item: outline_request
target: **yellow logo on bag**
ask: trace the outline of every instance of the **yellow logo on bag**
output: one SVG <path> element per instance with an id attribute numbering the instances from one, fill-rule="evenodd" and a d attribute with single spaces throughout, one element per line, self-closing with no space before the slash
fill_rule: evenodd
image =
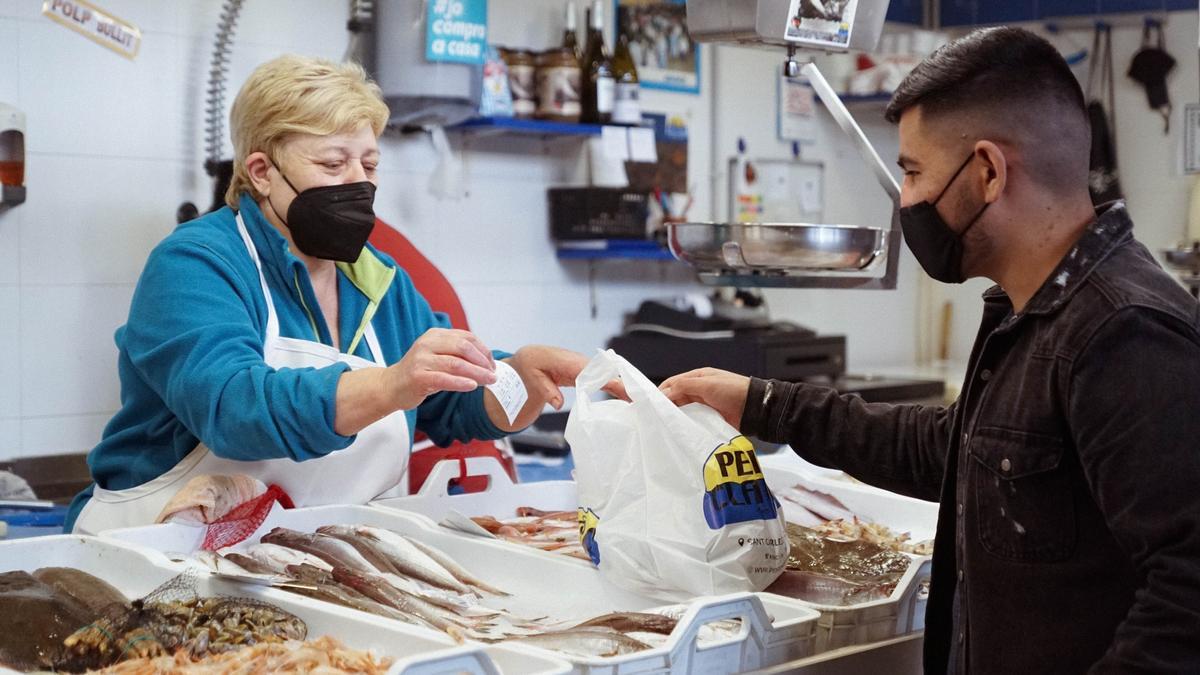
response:
<path id="1" fill-rule="evenodd" d="M 600 557 L 599 548 L 595 538 L 596 532 L 599 522 L 599 518 L 596 513 L 589 508 L 579 507 L 577 514 L 579 529 L 579 535 L 581 544 L 589 556 L 594 565 L 600 565 Z"/>
<path id="2" fill-rule="evenodd" d="M 757 460 L 752 443 L 745 436 L 738 436 L 714 449 L 705 462 L 703 472 L 706 491 L 703 506 L 706 521 L 710 528 L 715 530 L 731 524 L 757 520 L 774 520 L 778 514 L 778 504 L 769 489 Z"/>

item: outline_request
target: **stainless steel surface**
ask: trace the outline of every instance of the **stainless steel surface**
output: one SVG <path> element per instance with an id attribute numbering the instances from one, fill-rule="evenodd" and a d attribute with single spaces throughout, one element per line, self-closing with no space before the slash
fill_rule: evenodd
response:
<path id="1" fill-rule="evenodd" d="M 1181 271 L 1200 272 L 1200 241 L 1194 246 L 1181 246 L 1176 248 L 1163 250 L 1168 266 L 1174 269 Z"/>
<path id="2" fill-rule="evenodd" d="M 1200 240 L 1187 245 L 1181 245 L 1172 249 L 1167 249 L 1163 251 L 1168 267 L 1176 271 L 1179 279 L 1194 297 L 1200 298 Z"/>
<path id="3" fill-rule="evenodd" d="M 689 37 L 698 42 L 730 42 L 751 45 L 774 45 L 785 46 L 796 43 L 785 38 L 789 18 L 790 0 L 687 0 L 688 24 Z M 822 46 L 822 51 L 874 50 L 882 31 L 889 0 L 859 0 L 848 44 L 844 47 Z"/>
<path id="4" fill-rule="evenodd" d="M 804 65 L 803 72 L 842 129 L 851 139 L 860 155 L 893 204 L 890 228 L 800 223 L 737 224 L 703 223 L 668 224 L 668 240 L 673 255 L 696 268 L 700 279 L 704 284 L 755 287 L 895 289 L 902 238 L 899 222 L 900 187 L 861 129 L 813 63 Z"/>
<path id="5" fill-rule="evenodd" d="M 833 225 L 776 224 L 676 223 L 668 225 L 668 242 L 674 256 L 695 267 L 702 282 L 710 285 L 847 288 L 894 288 L 895 277 L 888 275 L 889 261 L 900 239 L 884 228 Z"/>
<path id="6" fill-rule="evenodd" d="M 890 229 L 883 228 L 801 223 L 789 224 L 731 224 L 701 223 L 669 224 L 668 233 L 672 254 L 695 267 L 702 282 L 711 285 L 759 287 L 895 289 L 902 237 L 899 225 L 900 186 L 837 95 L 813 62 L 799 69 L 813 87 L 893 203 Z M 857 0 L 847 45 L 814 44 L 809 40 L 787 38 L 791 7 L 789 0 L 687 0 L 689 35 L 698 42 L 731 42 L 756 45 L 779 45 L 787 47 L 786 73 L 799 66 L 797 51 L 846 51 L 850 49 L 872 50 L 878 42 L 889 0 Z"/>
<path id="7" fill-rule="evenodd" d="M 848 110 L 814 63 L 808 63 L 802 68 L 802 72 L 844 133 L 850 138 L 863 161 L 869 165 L 880 185 L 898 207 L 900 199 L 900 188 L 887 166 L 882 160 Z"/>

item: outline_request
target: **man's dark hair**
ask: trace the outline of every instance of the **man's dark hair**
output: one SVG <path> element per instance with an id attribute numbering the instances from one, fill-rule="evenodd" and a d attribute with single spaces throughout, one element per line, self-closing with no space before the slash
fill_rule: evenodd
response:
<path id="1" fill-rule="evenodd" d="M 919 106 L 924 120 L 956 120 L 959 131 L 969 136 L 1007 142 L 1026 152 L 1030 171 L 1054 187 L 1078 186 L 1085 179 L 1090 142 L 1090 130 L 1083 93 L 1069 66 L 1053 44 L 1025 29 L 1010 27 L 980 29 L 944 46 L 920 63 L 900 84 L 886 110 L 885 118 L 897 124 L 905 111 Z"/>

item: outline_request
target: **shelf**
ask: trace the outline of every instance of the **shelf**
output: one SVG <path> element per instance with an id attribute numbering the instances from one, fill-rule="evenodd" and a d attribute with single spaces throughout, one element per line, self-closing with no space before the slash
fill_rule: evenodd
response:
<path id="1" fill-rule="evenodd" d="M 885 105 L 891 101 L 892 97 L 892 93 L 878 93 L 876 94 L 861 95 L 841 94 L 838 95 L 839 99 L 848 107 L 858 105 Z M 814 95 L 817 101 L 821 100 L 819 96 Z"/>
<path id="2" fill-rule="evenodd" d="M 534 119 L 499 117 L 481 117 L 471 119 L 450 128 L 454 130 L 491 135 L 503 134 L 533 136 L 588 137 L 601 135 L 603 127 L 598 125 L 558 122 Z"/>
<path id="3" fill-rule="evenodd" d="M 607 259 L 676 260 L 669 250 L 663 248 L 655 241 L 640 240 L 612 239 L 610 240 L 586 240 L 557 242 L 557 258 L 562 259 L 589 260 Z"/>

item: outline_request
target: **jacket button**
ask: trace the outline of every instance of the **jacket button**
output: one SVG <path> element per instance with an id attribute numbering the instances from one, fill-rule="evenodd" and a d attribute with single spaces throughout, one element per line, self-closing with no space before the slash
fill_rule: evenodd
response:
<path id="1" fill-rule="evenodd" d="M 958 569 L 958 578 L 959 582 L 962 582 L 964 578 L 964 573 L 962 569 Z"/>
<path id="2" fill-rule="evenodd" d="M 984 381 L 989 381 L 992 375 L 991 371 L 985 368 L 980 374 L 980 379 Z"/>
<path id="3" fill-rule="evenodd" d="M 1011 470 L 1011 461 L 1007 458 L 1003 458 L 1000 464 L 1001 471 L 1008 472 Z"/>
<path id="4" fill-rule="evenodd" d="M 965 632 L 960 631 L 958 635 L 958 640 L 959 644 L 962 644 L 965 640 Z"/>
<path id="5" fill-rule="evenodd" d="M 962 503 L 958 503 L 957 506 L 957 514 L 961 516 L 964 512 L 964 506 Z"/>

